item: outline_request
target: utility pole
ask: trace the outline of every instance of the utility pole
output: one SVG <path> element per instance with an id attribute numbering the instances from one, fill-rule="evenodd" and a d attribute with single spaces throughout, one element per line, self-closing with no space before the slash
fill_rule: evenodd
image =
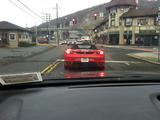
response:
<path id="1" fill-rule="evenodd" d="M 51 40 L 51 29 L 50 24 L 51 16 L 52 15 L 48 14 L 48 27 L 49 25 L 48 29 L 48 33 L 49 41 Z"/>
<path id="2" fill-rule="evenodd" d="M 50 30 L 51 27 L 50 26 L 51 14 L 47 13 L 46 12 L 44 18 L 43 16 L 43 21 L 46 22 L 47 27 L 46 25 L 47 30 L 47 34 L 49 42 L 51 39 L 51 30 L 50 32 L 51 28 Z"/>
<path id="3" fill-rule="evenodd" d="M 59 30 L 58 25 L 59 13 L 59 8 L 58 4 L 56 4 L 56 8 L 52 8 L 55 9 L 56 9 L 56 28 L 57 36 L 56 41 L 59 47 Z"/>
<path id="4" fill-rule="evenodd" d="M 158 45 L 158 62 L 160 62 L 160 33 L 159 31 L 159 36 Z M 160 6 L 158 9 L 158 21 L 159 29 L 160 31 Z"/>
<path id="5" fill-rule="evenodd" d="M 56 25 L 57 29 L 57 43 L 59 47 L 59 35 L 58 31 L 59 33 L 58 26 L 58 16 L 59 8 L 57 3 L 56 6 L 56 15 L 57 21 Z"/>

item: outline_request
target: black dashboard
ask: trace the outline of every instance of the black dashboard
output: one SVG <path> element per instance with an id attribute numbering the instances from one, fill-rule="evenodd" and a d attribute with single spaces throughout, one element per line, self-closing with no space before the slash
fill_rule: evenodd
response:
<path id="1" fill-rule="evenodd" d="M 6 90 L 0 91 L 0 120 L 160 120 L 160 85 L 141 85 L 139 86 L 109 86 L 85 87 L 54 87 L 50 87 L 21 89 Z"/>

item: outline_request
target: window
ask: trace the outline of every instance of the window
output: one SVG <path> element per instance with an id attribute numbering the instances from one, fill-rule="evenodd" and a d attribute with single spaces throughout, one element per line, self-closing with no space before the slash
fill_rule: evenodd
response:
<path id="1" fill-rule="evenodd" d="M 127 18 L 125 22 L 126 27 L 127 26 L 131 26 L 132 24 L 133 19 L 131 18 Z"/>
<path id="2" fill-rule="evenodd" d="M 124 8 L 122 8 L 119 10 L 123 13 L 124 12 Z"/>
<path id="3" fill-rule="evenodd" d="M 116 14 L 115 13 L 111 13 L 111 18 L 115 18 Z"/>
<path id="4" fill-rule="evenodd" d="M 108 29 L 108 22 L 106 22 L 105 28 Z"/>
<path id="5" fill-rule="evenodd" d="M 117 9 L 114 9 L 110 12 L 115 13 L 117 12 Z"/>
<path id="6" fill-rule="evenodd" d="M 26 39 L 28 39 L 28 35 L 25 35 Z"/>
<path id="7" fill-rule="evenodd" d="M 137 23 L 139 23 L 137 25 L 141 24 L 142 25 L 147 25 L 148 23 L 148 19 L 144 18 L 145 19 L 138 19 Z"/>
<path id="8" fill-rule="evenodd" d="M 10 34 L 10 40 L 15 40 L 15 34 Z"/>
<path id="9" fill-rule="evenodd" d="M 154 17 L 154 25 L 158 25 L 158 17 Z"/>
<path id="10" fill-rule="evenodd" d="M 115 20 L 112 20 L 111 22 L 111 26 L 115 26 Z"/>
<path id="11" fill-rule="evenodd" d="M 23 38 L 22 37 L 20 33 L 19 35 L 19 39 Z"/>
<path id="12" fill-rule="evenodd" d="M 122 19 L 119 19 L 119 25 L 122 25 Z"/>

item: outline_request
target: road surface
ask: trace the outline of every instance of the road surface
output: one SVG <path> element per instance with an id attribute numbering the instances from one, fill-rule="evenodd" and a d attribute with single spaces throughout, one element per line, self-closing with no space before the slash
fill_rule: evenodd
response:
<path id="1" fill-rule="evenodd" d="M 103 72 L 105 72 L 105 76 L 107 72 L 122 72 L 120 73 L 127 72 L 153 72 L 159 72 L 160 70 L 160 65 L 158 65 L 147 62 L 137 59 L 128 56 L 127 54 L 132 53 L 139 52 L 143 52 L 139 50 L 128 49 L 118 48 L 103 48 L 105 52 L 106 56 L 105 61 L 105 67 L 104 71 L 100 70 L 96 70 L 91 68 L 83 69 L 65 70 L 63 64 L 64 66 L 64 51 L 66 46 L 61 46 L 59 47 L 54 47 L 50 50 L 34 56 L 23 59 L 18 60 L 17 62 L 6 64 L 0 64 L 0 74 L 7 74 L 24 73 L 37 72 L 41 72 L 44 79 L 48 78 L 51 79 L 62 78 L 67 77 L 71 77 L 75 76 L 80 73 L 87 73 L 91 72 L 96 73 L 102 72 L 99 74 L 103 74 Z M 83 76 L 83 74 L 80 75 Z"/>

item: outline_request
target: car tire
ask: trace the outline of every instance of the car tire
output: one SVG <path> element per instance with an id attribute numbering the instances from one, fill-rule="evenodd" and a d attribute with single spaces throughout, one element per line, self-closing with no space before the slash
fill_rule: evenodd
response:
<path id="1" fill-rule="evenodd" d="M 99 67 L 100 70 L 104 70 L 105 69 L 104 65 L 103 67 Z"/>
<path id="2" fill-rule="evenodd" d="M 64 65 L 64 69 L 67 70 L 71 67 Z"/>

